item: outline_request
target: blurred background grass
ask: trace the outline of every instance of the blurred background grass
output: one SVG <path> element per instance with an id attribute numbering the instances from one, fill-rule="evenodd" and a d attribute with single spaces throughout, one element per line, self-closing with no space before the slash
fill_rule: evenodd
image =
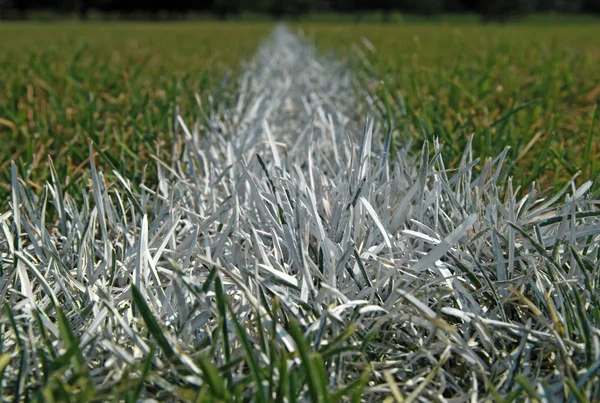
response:
<path id="1" fill-rule="evenodd" d="M 484 25 L 469 19 L 398 22 L 387 24 L 341 22 L 337 23 L 296 22 L 292 24 L 314 38 L 320 50 L 353 59 L 357 72 L 371 92 L 383 100 L 382 114 L 393 120 L 398 142 L 416 139 L 416 147 L 426 137 L 439 136 L 444 143 L 447 160 L 457 163 L 470 133 L 475 133 L 474 148 L 480 157 L 495 156 L 510 144 L 511 173 L 524 188 L 535 179 L 544 187 L 562 185 L 579 170 L 584 171 L 579 180 L 598 179 L 599 163 L 600 118 L 593 121 L 600 95 L 600 26 L 585 18 L 531 17 L 524 21 L 501 25 Z M 0 201 L 5 207 L 10 189 L 9 163 L 15 160 L 23 177 L 38 188 L 48 177 L 47 155 L 52 157 L 64 185 L 76 196 L 88 181 L 88 137 L 99 144 L 125 176 L 135 181 L 154 179 L 154 163 L 149 154 L 168 159 L 171 153 L 173 110 L 177 105 L 188 123 L 202 115 L 194 94 L 198 93 L 206 109 L 208 96 L 225 97 L 235 88 L 235 80 L 224 81 L 228 75 L 236 76 L 242 61 L 251 58 L 261 40 L 267 36 L 274 24 L 267 22 L 188 22 L 172 23 L 90 22 L 13 23 L 0 25 L 0 133 L 4 144 L 0 152 Z M 366 70 L 355 49 L 357 44 L 370 66 Z M 370 51 L 361 38 L 366 38 L 378 50 Z"/>
<path id="2" fill-rule="evenodd" d="M 474 147 L 479 157 L 496 156 L 507 145 L 512 146 L 509 156 L 514 163 L 509 173 L 525 188 L 535 179 L 543 186 L 561 186 L 578 171 L 583 171 L 579 181 L 595 179 L 598 188 L 600 119 L 593 120 L 600 97 L 600 25 L 591 19 L 550 16 L 545 19 L 539 16 L 533 16 L 524 21 L 501 25 L 481 25 L 464 20 L 429 23 L 334 25 L 316 24 L 302 24 L 301 28 L 315 40 L 320 49 L 351 57 L 357 63 L 359 70 L 363 69 L 362 53 L 372 71 L 364 76 L 370 91 L 381 99 L 386 106 L 381 113 L 392 118 L 401 142 L 414 138 L 418 147 L 423 139 L 438 136 L 445 144 L 446 157 L 454 163 L 458 162 L 469 135 L 474 133 Z M 377 50 L 373 51 L 361 39 L 366 38 Z M 359 52 L 352 48 L 358 43 Z"/>
<path id="3" fill-rule="evenodd" d="M 152 180 L 155 164 L 149 154 L 163 158 L 171 155 L 174 108 L 179 107 L 180 113 L 191 123 L 202 114 L 194 94 L 199 93 L 206 110 L 208 96 L 216 97 L 233 88 L 235 80 L 223 81 L 240 70 L 242 61 L 252 57 L 259 43 L 272 29 L 271 23 L 217 23 L 213 22 L 153 23 L 110 22 L 106 23 L 53 22 L 49 23 L 9 23 L 0 25 L 0 131 L 3 144 L 0 153 L 0 199 L 5 206 L 10 189 L 9 161 L 15 160 L 22 176 L 36 188 L 49 178 L 47 156 L 52 157 L 60 178 L 76 197 L 87 184 L 88 160 L 88 139 L 94 140 L 114 160 L 117 167 L 133 181 L 141 181 L 144 165 L 148 164 L 147 179 Z"/>

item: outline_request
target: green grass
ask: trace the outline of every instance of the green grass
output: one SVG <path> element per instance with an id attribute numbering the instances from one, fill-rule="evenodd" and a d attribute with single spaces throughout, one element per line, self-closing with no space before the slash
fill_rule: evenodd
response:
<path id="1" fill-rule="evenodd" d="M 480 155 L 496 154 L 509 143 L 522 155 L 513 171 L 519 178 L 514 187 L 540 175 L 545 182 L 560 183 L 569 175 L 567 156 L 589 176 L 598 169 L 593 117 L 597 86 L 595 28 L 499 27 L 414 25 L 400 26 L 306 26 L 324 48 L 347 54 L 362 34 L 370 38 L 380 51 L 366 56 L 371 70 L 358 69 L 369 90 L 380 99 L 384 125 L 390 117 L 398 141 L 439 135 L 447 144 L 448 160 L 424 147 L 421 158 L 406 154 L 391 158 L 380 144 L 384 131 L 366 132 L 359 149 L 347 141 L 309 149 L 307 162 L 293 172 L 259 147 L 256 160 L 237 159 L 229 132 L 205 127 L 200 141 L 177 140 L 181 163 L 157 174 L 172 187 L 155 191 L 138 186 L 143 164 L 153 165 L 151 153 L 170 161 L 173 107 L 180 106 L 188 123 L 202 115 L 193 95 L 197 90 L 206 104 L 226 74 L 252 53 L 269 25 L 197 24 L 149 26 L 144 24 L 68 25 L 12 25 L 0 28 L 15 40 L 3 45 L 2 115 L 5 161 L 19 158 L 4 182 L 12 184 L 11 209 L 0 216 L 0 335 L 0 396 L 35 401 L 137 401 L 148 396 L 160 401 L 382 401 L 385 394 L 405 402 L 458 397 L 462 400 L 539 401 L 555 396 L 568 401 L 598 401 L 600 344 L 598 198 L 590 195 L 588 185 L 570 193 L 514 195 L 512 181 L 500 179 L 501 159 L 475 170 L 469 148 L 457 162 L 467 134 L 476 131 L 473 145 Z M 258 82 L 242 108 L 226 108 L 228 84 L 215 101 L 224 124 L 252 116 L 253 94 L 280 94 Z M 323 80 L 316 92 L 334 88 L 336 69 L 324 65 L 299 75 L 301 83 Z M 350 159 L 347 172 L 331 172 L 332 145 Z M 101 173 L 114 164 L 126 180 L 105 181 Z M 271 71 L 272 55 L 266 53 L 254 72 Z M 342 110 L 347 92 L 324 95 Z M 199 193 L 201 175 L 213 186 L 210 197 Z M 87 148 L 87 137 L 99 142 L 102 153 Z M 210 172 L 197 176 L 211 152 Z M 319 66 L 306 57 L 293 66 Z M 53 155 L 58 173 L 44 160 Z M 498 188 L 507 188 L 506 201 L 498 196 Z M 81 204 L 71 200 L 86 188 Z M 302 297 L 305 283 L 316 290 Z M 340 228 L 355 238 L 339 237 Z"/>
<path id="2" fill-rule="evenodd" d="M 124 176 L 136 181 L 144 180 L 144 166 L 149 165 L 145 177 L 154 177 L 155 165 L 150 155 L 155 154 L 160 158 L 171 155 L 174 107 L 190 122 L 203 115 L 195 96 L 199 93 L 205 111 L 211 110 L 207 96 L 220 97 L 235 84 L 233 79 L 220 90 L 221 83 L 229 75 L 235 75 L 242 61 L 252 57 L 258 44 L 271 31 L 271 23 L 236 23 L 193 22 L 180 24 L 104 23 L 80 24 L 75 22 L 60 23 L 0 24 L 0 124 L 0 135 L 4 143 L 0 153 L 0 194 L 1 206 L 5 208 L 10 189 L 9 162 L 16 160 L 20 174 L 38 189 L 49 176 L 47 157 L 52 157 L 59 177 L 74 196 L 88 184 L 88 139 L 94 140 L 111 158 Z"/>
<path id="3" fill-rule="evenodd" d="M 596 162 L 600 137 L 600 119 L 593 119 L 600 96 L 600 26 L 584 18 L 562 20 L 563 24 L 556 24 L 558 17 L 548 20 L 533 17 L 525 21 L 506 25 L 483 25 L 464 22 L 392 24 L 388 25 L 360 24 L 302 24 L 303 28 L 323 50 L 335 50 L 338 55 L 350 55 L 363 73 L 365 60 L 369 67 L 363 75 L 370 92 L 381 100 L 380 112 L 394 121 L 394 129 L 402 142 L 415 138 L 417 147 L 425 137 L 430 139 L 437 135 L 445 144 L 445 157 L 456 162 L 460 157 L 470 134 L 475 133 L 473 146 L 478 157 L 496 156 L 507 146 L 511 146 L 509 157 L 514 163 L 509 173 L 515 176 L 515 182 L 526 187 L 533 179 L 541 182 L 542 187 L 563 185 L 581 169 L 581 181 L 596 178 L 600 168 L 600 163 Z M 375 53 L 362 44 L 363 36 L 376 47 Z M 358 43 L 361 52 L 356 52 L 354 46 Z"/>
<path id="4" fill-rule="evenodd" d="M 378 50 L 374 53 L 362 48 L 373 70 L 364 75 L 370 90 L 384 101 L 382 113 L 393 118 L 400 141 L 438 136 L 446 143 L 445 156 L 459 158 L 469 135 L 475 133 L 474 150 L 481 157 L 497 155 L 507 145 L 512 146 L 509 156 L 515 164 L 510 172 L 521 185 L 537 179 L 545 186 L 560 186 L 582 169 L 582 178 L 596 178 L 600 165 L 594 162 L 600 137 L 600 118 L 591 126 L 600 93 L 600 28 L 585 18 L 571 19 L 532 17 L 521 23 L 503 26 L 481 26 L 464 17 L 456 21 L 446 18 L 444 22 L 413 22 L 405 24 L 304 24 L 302 28 L 315 37 L 322 50 L 336 49 L 339 54 L 352 54 L 352 47 L 366 36 Z M 51 156 L 66 187 L 83 188 L 87 182 L 87 142 L 89 138 L 100 144 L 124 175 L 138 181 L 154 178 L 154 164 L 143 174 L 151 153 L 163 158 L 171 152 L 173 110 L 177 106 L 190 122 L 202 114 L 194 94 L 199 93 L 206 109 L 208 95 L 219 94 L 219 87 L 228 73 L 235 73 L 241 61 L 251 56 L 259 42 L 272 27 L 269 23 L 228 23 L 190 22 L 181 24 L 107 23 L 62 23 L 0 25 L 0 35 L 11 40 L 0 43 L 0 132 L 5 144 L 0 152 L 1 206 L 5 206 L 9 190 L 8 163 L 16 159 L 21 174 L 36 186 L 48 178 L 47 156 Z"/>

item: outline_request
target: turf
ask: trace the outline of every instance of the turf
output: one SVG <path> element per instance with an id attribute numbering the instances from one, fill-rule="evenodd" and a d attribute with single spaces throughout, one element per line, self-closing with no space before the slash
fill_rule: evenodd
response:
<path id="1" fill-rule="evenodd" d="M 600 163 L 595 161 L 600 150 L 600 121 L 596 107 L 600 99 L 600 25 L 593 19 L 553 19 L 533 18 L 526 21 L 503 25 L 483 25 L 466 21 L 440 23 L 370 24 L 300 24 L 306 33 L 315 38 L 320 49 L 351 58 L 363 74 L 365 83 L 381 102 L 379 111 L 389 120 L 401 144 L 414 139 L 417 149 L 425 138 L 431 139 L 437 136 L 447 145 L 443 155 L 449 160 L 456 162 L 470 135 L 474 133 L 473 150 L 481 158 L 496 155 L 506 146 L 510 146 L 509 158 L 514 162 L 506 174 L 514 176 L 516 182 L 525 185 L 537 179 L 543 189 L 549 186 L 560 187 L 581 170 L 580 183 L 600 173 Z"/>
<path id="2" fill-rule="evenodd" d="M 456 161 L 470 134 L 475 133 L 474 150 L 479 157 L 496 155 L 508 144 L 513 165 L 507 172 L 520 183 L 541 182 L 542 187 L 560 187 L 581 170 L 581 180 L 598 176 L 600 164 L 594 162 L 600 137 L 600 119 L 594 120 L 600 93 L 600 28 L 591 20 L 550 20 L 546 18 L 505 26 L 485 26 L 464 19 L 439 25 L 420 22 L 401 24 L 303 24 L 304 31 L 315 37 L 321 50 L 334 50 L 339 55 L 352 57 L 374 95 L 381 99 L 381 112 L 392 124 L 400 144 L 413 139 L 417 148 L 423 139 L 438 136 L 446 145 L 445 158 Z M 8 162 L 15 159 L 22 175 L 35 186 L 48 177 L 46 154 L 53 158 L 66 187 L 81 190 L 87 182 L 87 139 L 94 139 L 112 158 L 123 174 L 134 179 L 156 181 L 153 165 L 144 173 L 144 159 L 155 152 L 162 159 L 171 149 L 173 111 L 176 106 L 187 119 L 200 114 L 196 94 L 208 105 L 207 95 L 224 94 L 217 89 L 254 50 L 259 40 L 268 33 L 272 24 L 259 22 L 235 23 L 190 22 L 182 24 L 106 23 L 81 24 L 65 22 L 40 24 L 7 24 L 0 26 L 0 35 L 11 40 L 0 43 L 0 134 L 5 142 L 0 154 L 0 170 L 4 179 L 0 185 L 0 205 L 5 206 L 9 190 Z M 365 37 L 376 49 L 375 53 L 365 46 L 355 51 Z M 363 67 L 366 58 L 369 69 Z"/>
<path id="3" fill-rule="evenodd" d="M 10 189 L 7 165 L 14 159 L 20 172 L 36 189 L 49 177 L 47 156 L 52 157 L 63 184 L 76 196 L 86 185 L 89 178 L 87 139 L 93 139 L 112 159 L 123 175 L 137 181 L 144 179 L 144 165 L 149 164 L 145 179 L 154 182 L 156 175 L 150 154 L 156 154 L 160 159 L 171 152 L 173 119 L 175 106 L 187 118 L 194 119 L 202 114 L 197 99 L 202 100 L 205 113 L 210 110 L 209 94 L 217 104 L 236 80 L 223 81 L 229 76 L 236 74 L 243 60 L 252 56 L 258 44 L 271 30 L 271 23 L 236 23 L 192 22 L 180 24 L 114 23 L 91 23 L 61 22 L 57 23 L 12 23 L 0 25 L 0 126 L 3 145 L 0 151 L 0 205 L 5 208 Z"/>
<path id="4" fill-rule="evenodd" d="M 434 138 L 417 151 L 402 141 L 420 138 L 398 125 L 403 109 L 384 102 L 388 92 L 362 86 L 378 75 L 374 61 L 355 56 L 354 60 L 375 65 L 357 78 L 336 58 L 325 58 L 280 26 L 236 79 L 230 95 L 219 96 L 209 109 L 167 124 L 164 137 L 173 132 L 173 147 L 157 165 L 157 183 L 140 184 L 135 173 L 125 171 L 111 153 L 88 147 L 90 183 L 67 187 L 50 163 L 43 190 L 15 163 L 10 168 L 10 208 L 0 215 L 0 397 L 39 401 L 137 401 L 141 399 L 199 401 L 533 401 L 597 401 L 600 397 L 600 306 L 598 302 L 600 239 L 598 200 L 591 181 L 565 186 L 560 192 L 529 189 L 524 197 L 516 189 L 527 184 L 506 178 L 507 152 L 478 163 L 472 147 L 480 138 L 473 135 L 455 162 L 455 144 L 444 147 Z M 588 160 L 594 160 L 593 137 L 588 137 Z M 379 109 L 381 116 L 366 120 L 366 113 Z M 142 163 L 152 163 L 146 154 L 137 154 Z M 347 53 L 339 39 L 335 48 Z"/>
<path id="5" fill-rule="evenodd" d="M 392 153 L 384 119 L 364 119 L 373 106 L 347 66 L 332 58 L 323 58 L 284 27 L 278 28 L 240 75 L 236 103 L 223 104 L 197 125 L 179 119 L 174 157 L 158 166 L 158 186 L 141 186 L 125 177 L 107 181 L 99 164 L 90 161 L 91 183 L 80 204 L 64 191 L 55 171 L 38 198 L 12 165 L 11 209 L 0 215 L 0 347 L 0 396 L 31 401 L 262 401 L 579 401 L 597 401 L 600 397 L 600 307 L 598 303 L 600 236 L 598 201 L 590 195 L 591 181 L 578 188 L 572 184 L 559 193 L 534 192 L 519 198 L 511 180 L 502 180 L 506 152 L 478 167 L 469 145 L 458 164 L 450 165 L 442 158 L 442 146 L 435 140 L 415 154 L 407 146 Z M 59 219 L 47 219 L 51 210 Z"/>

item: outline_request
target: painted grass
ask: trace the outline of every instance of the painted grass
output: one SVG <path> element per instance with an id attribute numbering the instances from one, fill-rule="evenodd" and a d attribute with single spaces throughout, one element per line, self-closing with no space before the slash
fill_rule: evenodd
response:
<path id="1" fill-rule="evenodd" d="M 571 184 L 559 192 L 530 192 L 521 198 L 512 180 L 502 180 L 507 153 L 486 160 L 480 170 L 469 143 L 455 166 L 443 161 L 443 147 L 435 140 L 415 154 L 406 148 L 390 153 L 391 136 L 380 119 L 364 121 L 371 99 L 358 89 L 344 64 L 317 56 L 312 48 L 280 27 L 241 76 L 237 102 L 222 106 L 192 127 L 179 118 L 173 158 L 158 167 L 159 184 L 151 188 L 121 177 L 109 182 L 91 158 L 91 182 L 81 204 L 73 201 L 54 172 L 38 198 L 13 165 L 11 172 L 11 208 L 0 216 L 0 347 L 0 396 L 35 401 L 138 401 L 143 399 L 197 401 L 375 401 L 599 401 L 600 311 L 598 291 L 600 264 L 600 212 L 589 181 L 580 187 Z M 48 220 L 51 210 L 59 219 Z"/>
<path id="2" fill-rule="evenodd" d="M 208 110 L 212 107 L 208 96 L 213 97 L 213 103 L 220 103 L 219 97 L 226 97 L 235 81 L 227 83 L 219 89 L 226 77 L 238 71 L 241 61 L 252 56 L 258 44 L 270 31 L 271 25 L 266 23 L 224 24 L 205 22 L 176 24 L 102 23 L 83 24 L 61 23 L 0 24 L 0 134 L 3 143 L 0 152 L 0 206 L 5 207 L 10 190 L 9 163 L 14 159 L 21 175 L 37 189 L 49 176 L 47 157 L 52 157 L 58 174 L 66 187 L 77 198 L 89 178 L 88 139 L 94 140 L 106 153 L 124 176 L 136 181 L 145 180 L 155 184 L 156 176 L 152 153 L 163 159 L 171 151 L 174 107 L 178 107 L 181 115 L 191 119 L 203 114 L 196 97 L 203 101 L 203 109 Z"/>
<path id="3" fill-rule="evenodd" d="M 514 175 L 515 181 L 525 186 L 536 179 L 544 188 L 550 186 L 560 187 L 581 170 L 582 174 L 577 183 L 596 178 L 600 171 L 600 165 L 597 161 L 600 150 L 600 121 L 596 107 L 600 99 L 600 26 L 593 20 L 564 20 L 560 23 L 544 23 L 543 19 L 531 19 L 527 22 L 498 26 L 484 26 L 466 22 L 430 23 L 412 23 L 391 25 L 347 24 L 303 24 L 302 28 L 311 35 L 322 50 L 332 50 L 339 55 L 350 55 L 358 64 L 357 71 L 363 72 L 365 62 L 368 68 L 363 81 L 380 100 L 381 114 L 390 121 L 401 144 L 413 139 L 418 150 L 423 139 L 438 136 L 445 144 L 444 156 L 448 161 L 457 162 L 470 135 L 474 133 L 473 150 L 478 157 L 497 155 L 506 146 L 512 147 L 508 155 L 513 163 L 505 175 Z M 360 42 L 365 37 L 370 43 Z M 595 189 L 600 189 L 596 180 Z M 370 49 L 372 43 L 376 51 Z"/>

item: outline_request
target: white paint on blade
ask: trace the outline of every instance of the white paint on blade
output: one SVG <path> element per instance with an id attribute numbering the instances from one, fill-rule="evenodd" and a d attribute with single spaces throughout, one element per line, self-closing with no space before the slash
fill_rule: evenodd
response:
<path id="1" fill-rule="evenodd" d="M 309 145 L 317 148 L 327 156 L 332 153 L 336 154 L 332 161 L 340 161 L 336 151 L 349 132 L 356 137 L 360 132 L 359 122 L 354 121 L 348 116 L 357 116 L 359 104 L 355 93 L 353 79 L 350 71 L 346 65 L 331 58 L 320 58 L 312 47 L 292 33 L 285 26 L 279 25 L 259 49 L 254 59 L 249 63 L 241 81 L 239 98 L 235 109 L 212 117 L 210 125 L 231 129 L 220 138 L 213 138 L 214 142 L 230 142 L 237 158 L 253 159 L 255 153 L 260 153 L 264 160 L 280 167 L 280 155 L 288 168 L 293 164 L 301 165 L 307 161 Z M 343 165 L 335 168 L 343 170 Z"/>
<path id="2" fill-rule="evenodd" d="M 291 316 L 299 322 L 305 340 L 316 350 L 328 349 L 324 372 L 330 389 L 358 379 L 366 368 L 375 368 L 362 400 L 381 401 L 390 387 L 380 369 L 410 398 L 429 400 L 438 397 L 460 401 L 498 380 L 512 378 L 523 357 L 564 356 L 583 364 L 592 358 L 581 342 L 565 341 L 556 329 L 565 310 L 563 296 L 578 292 L 580 311 L 597 304 L 582 279 L 597 266 L 600 244 L 600 223 L 595 201 L 587 197 L 591 185 L 572 190 L 567 207 L 560 203 L 563 193 L 542 202 L 534 192 L 521 199 L 499 197 L 504 187 L 497 172 L 501 158 L 487 164 L 483 174 L 476 171 L 470 148 L 458 170 L 446 169 L 436 140 L 433 152 L 413 157 L 405 148 L 384 146 L 402 137 L 396 131 L 385 141 L 378 118 L 366 119 L 373 101 L 357 86 L 350 69 L 342 62 L 320 56 L 310 44 L 280 25 L 244 69 L 236 99 L 227 98 L 204 120 L 189 126 L 179 117 L 174 162 L 159 162 L 157 187 L 133 186 L 125 177 L 110 185 L 92 164 L 91 186 L 82 206 L 60 190 L 58 179 L 47 185 L 52 202 L 40 200 L 12 166 L 12 214 L 0 214 L 0 295 L 16 321 L 0 309 L 3 351 L 15 352 L 4 368 L 4 382 L 34 389 L 41 383 L 37 350 L 47 345 L 68 350 L 56 324 L 56 309 L 52 306 L 57 300 L 85 352 L 85 361 L 97 385 L 110 385 L 130 372 L 129 364 L 138 363 L 157 345 L 151 379 L 167 379 L 174 385 L 203 384 L 194 363 L 199 353 L 208 354 L 219 371 L 228 372 L 249 397 L 265 389 L 247 379 L 250 365 L 265 367 L 281 356 L 264 341 L 274 329 L 275 345 L 293 352 L 298 347 L 288 332 Z M 543 365 L 544 389 L 565 387 L 550 359 L 529 366 Z M 51 207 L 58 211 L 59 223 L 48 232 L 41 219 Z M 278 378 L 279 361 L 260 373 Z M 555 308 L 528 313 L 529 302 Z M 275 326 L 271 322 L 275 297 L 281 306 Z M 451 350 L 455 371 L 441 365 Z M 288 371 L 297 371 L 299 361 L 290 357 Z M 309 399 L 306 388 L 296 391 L 301 402 Z M 257 361 L 231 364 L 249 354 Z M 248 339 L 243 341 L 233 321 L 238 323 Z M 587 337 L 598 345 L 598 336 L 590 331 Z M 37 322 L 49 329 L 42 338 Z M 550 252 L 544 248 L 558 243 L 562 246 Z M 35 369 L 20 377 L 22 368 Z M 574 373 L 588 370 L 581 365 Z M 346 334 L 351 325 L 357 332 Z"/>

